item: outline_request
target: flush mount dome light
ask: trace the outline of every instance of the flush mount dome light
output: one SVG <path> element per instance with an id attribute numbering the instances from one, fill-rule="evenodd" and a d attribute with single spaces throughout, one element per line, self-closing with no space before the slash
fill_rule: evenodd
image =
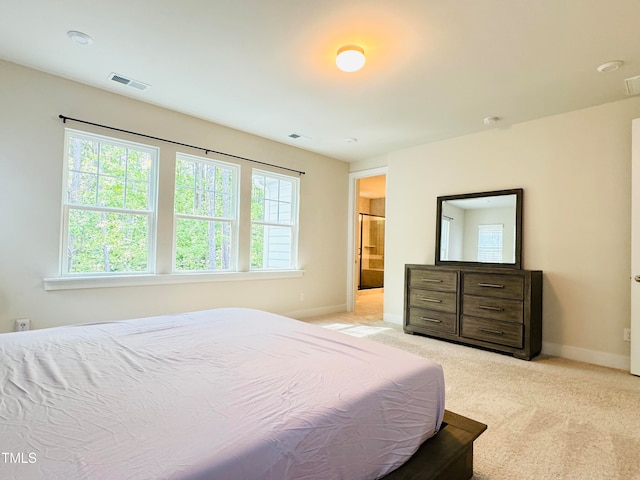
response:
<path id="1" fill-rule="evenodd" d="M 355 45 L 347 45 L 340 48 L 337 53 L 336 64 L 340 70 L 347 72 L 354 72 L 362 68 L 365 63 L 365 57 L 363 48 Z"/>
<path id="2" fill-rule="evenodd" d="M 73 40 L 75 42 L 81 45 L 90 45 L 93 41 L 91 37 L 86 34 L 82 32 L 71 30 L 67 32 L 67 36 Z"/>

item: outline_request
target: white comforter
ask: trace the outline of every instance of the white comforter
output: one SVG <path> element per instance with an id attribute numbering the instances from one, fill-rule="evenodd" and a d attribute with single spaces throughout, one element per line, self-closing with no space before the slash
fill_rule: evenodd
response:
<path id="1" fill-rule="evenodd" d="M 434 362 L 376 343 L 260 311 L 245 309 L 221 309 L 101 324 L 74 326 L 0 335 L 0 479 L 96 479 L 185 479 L 248 480 L 377 479 L 405 462 L 424 440 L 437 432 L 444 412 L 444 381 L 441 367 Z"/>

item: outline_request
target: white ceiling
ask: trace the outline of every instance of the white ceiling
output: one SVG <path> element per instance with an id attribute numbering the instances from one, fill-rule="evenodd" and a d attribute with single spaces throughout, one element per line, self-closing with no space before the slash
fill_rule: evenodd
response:
<path id="1" fill-rule="evenodd" d="M 511 124 L 626 98 L 623 79 L 640 74 L 640 0 L 627 0 L 139 0 L 88 1 L 84 0 L 0 0 L 0 58 L 199 117 L 207 120 L 346 161 L 360 160 L 415 145 Z M 362 45 L 368 57 L 364 70 L 351 74 L 338 71 L 334 62 L 338 47 L 352 43 Z M 142 93 L 107 79 L 111 71 L 153 85 Z M 67 30 L 79 30 L 93 37 L 93 45 L 81 47 L 66 37 Z M 618 58 L 626 63 L 617 72 L 597 73 L 596 66 Z M 492 127 L 483 126 L 482 118 L 496 115 L 502 120 Z M 287 136 L 292 133 L 303 135 L 295 141 Z"/>

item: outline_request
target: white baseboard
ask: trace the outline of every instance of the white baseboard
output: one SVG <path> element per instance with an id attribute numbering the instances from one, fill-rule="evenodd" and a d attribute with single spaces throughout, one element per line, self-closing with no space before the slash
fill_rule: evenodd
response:
<path id="1" fill-rule="evenodd" d="M 396 314 L 384 313 L 383 316 L 383 321 L 399 325 L 403 325 L 403 315 L 401 314 Z"/>
<path id="2" fill-rule="evenodd" d="M 314 308 L 294 311 L 282 314 L 292 318 L 299 319 L 321 315 L 328 315 L 330 314 L 346 312 L 347 308 L 345 303 L 340 305 Z"/>
<path id="3" fill-rule="evenodd" d="M 569 346 L 543 342 L 542 347 L 542 353 L 545 354 L 583 362 L 606 367 L 630 371 L 630 357 L 621 355 Z"/>

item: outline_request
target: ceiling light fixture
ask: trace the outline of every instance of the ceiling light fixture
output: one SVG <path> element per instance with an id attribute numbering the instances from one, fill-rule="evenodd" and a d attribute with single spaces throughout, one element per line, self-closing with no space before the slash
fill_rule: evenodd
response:
<path id="1" fill-rule="evenodd" d="M 348 72 L 354 72 L 361 69 L 365 63 L 365 57 L 363 48 L 355 45 L 347 45 L 342 47 L 337 51 L 336 64 L 341 71 Z"/>
<path id="2" fill-rule="evenodd" d="M 345 141 L 348 143 L 357 143 L 358 141 L 358 139 L 354 137 L 350 137 L 345 139 Z"/>
<path id="3" fill-rule="evenodd" d="M 618 70 L 623 64 L 624 62 L 620 60 L 617 60 L 608 62 L 602 64 L 597 67 L 597 71 L 601 73 L 610 72 Z"/>
<path id="4" fill-rule="evenodd" d="M 71 30 L 67 32 L 67 36 L 76 43 L 82 45 L 89 45 L 94 42 L 93 41 L 91 37 L 86 34 L 82 32 Z"/>
<path id="5" fill-rule="evenodd" d="M 489 126 L 493 125 L 500 120 L 500 118 L 495 116 L 490 116 L 492 117 L 485 117 L 483 120 L 483 124 Z"/>

